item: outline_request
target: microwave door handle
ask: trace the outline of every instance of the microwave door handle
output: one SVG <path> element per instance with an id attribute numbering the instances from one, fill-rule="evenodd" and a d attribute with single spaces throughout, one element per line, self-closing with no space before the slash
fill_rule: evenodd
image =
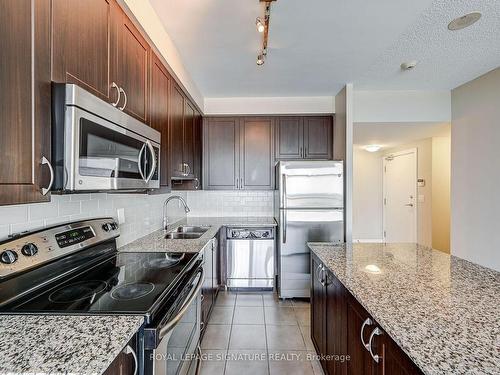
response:
<path id="1" fill-rule="evenodd" d="M 151 154 L 152 164 L 151 170 L 145 181 L 147 183 L 149 183 L 155 172 L 157 164 L 156 157 L 153 146 L 149 140 L 148 141 L 147 139 L 146 144 Z"/>
<path id="2" fill-rule="evenodd" d="M 187 311 L 192 302 L 194 301 L 201 290 L 202 286 L 203 286 L 204 282 L 205 273 L 203 269 L 200 269 L 199 273 L 201 274 L 196 286 L 185 303 L 183 305 L 178 314 L 163 327 L 159 330 L 159 338 L 160 340 L 168 333 L 173 329 L 176 324 L 180 321 Z"/>
<path id="3" fill-rule="evenodd" d="M 142 179 L 145 180 L 146 180 L 145 175 L 144 177 L 144 172 L 143 172 L 141 164 L 142 160 L 142 155 L 146 146 L 146 143 L 144 143 L 140 150 L 138 155 L 138 159 L 137 161 L 139 173 Z"/>

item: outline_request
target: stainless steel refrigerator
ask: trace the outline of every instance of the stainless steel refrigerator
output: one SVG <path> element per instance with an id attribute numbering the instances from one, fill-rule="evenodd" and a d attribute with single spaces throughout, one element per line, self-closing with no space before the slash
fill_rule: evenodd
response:
<path id="1" fill-rule="evenodd" d="M 344 242 L 344 194 L 343 163 L 336 161 L 287 161 L 278 163 L 276 167 L 275 213 L 279 226 L 277 263 L 278 281 L 278 293 L 280 298 L 309 297 L 310 293 L 310 254 L 306 242 Z"/>

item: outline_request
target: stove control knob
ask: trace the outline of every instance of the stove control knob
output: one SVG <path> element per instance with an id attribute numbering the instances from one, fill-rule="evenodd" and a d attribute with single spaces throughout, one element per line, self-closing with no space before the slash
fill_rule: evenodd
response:
<path id="1" fill-rule="evenodd" d="M 17 261 L 18 257 L 18 254 L 13 250 L 4 250 L 0 255 L 0 262 L 4 264 L 11 264 Z"/>
<path id="2" fill-rule="evenodd" d="M 106 223 L 102 225 L 102 229 L 107 232 L 111 230 L 111 228 L 109 224 L 107 223 Z"/>
<path id="3" fill-rule="evenodd" d="M 24 245 L 21 250 L 22 254 L 29 257 L 33 256 L 38 253 L 38 249 L 36 245 L 32 243 L 27 243 L 29 244 Z"/>

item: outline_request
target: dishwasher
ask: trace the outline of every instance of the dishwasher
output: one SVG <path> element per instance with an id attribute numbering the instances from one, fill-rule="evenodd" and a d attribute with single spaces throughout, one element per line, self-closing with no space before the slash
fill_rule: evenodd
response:
<path id="1" fill-rule="evenodd" d="M 234 290 L 272 290 L 274 286 L 275 274 L 275 249 L 274 228 L 227 228 L 226 272 L 226 288 Z"/>

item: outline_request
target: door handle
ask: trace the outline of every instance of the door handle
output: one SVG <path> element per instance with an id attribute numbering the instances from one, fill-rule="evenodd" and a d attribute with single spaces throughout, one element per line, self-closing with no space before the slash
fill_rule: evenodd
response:
<path id="1" fill-rule="evenodd" d="M 415 206 L 411 203 L 407 204 L 404 205 L 410 207 L 411 207 Z"/>
<path id="2" fill-rule="evenodd" d="M 147 139 L 146 144 L 151 154 L 152 161 L 152 165 L 151 170 L 145 181 L 147 183 L 150 181 L 154 174 L 156 169 L 157 163 L 156 159 L 156 155 L 153 147 L 150 141 L 148 140 Z"/>
<path id="3" fill-rule="evenodd" d="M 146 178 L 142 169 L 142 164 L 141 166 L 142 160 L 142 155 L 146 146 L 146 143 L 144 143 L 141 148 L 138 155 L 138 161 L 137 159 L 138 166 L 138 170 L 140 175 L 143 180 L 147 182 L 146 179 Z"/>
<path id="4" fill-rule="evenodd" d="M 382 333 L 381 329 L 378 327 L 376 327 L 372 332 L 370 336 L 368 346 L 369 352 L 371 356 L 376 363 L 378 363 L 382 357 L 377 354 L 374 354 L 372 350 L 372 341 L 375 335 L 381 335 Z"/>
<path id="5" fill-rule="evenodd" d="M 117 98 L 116 102 L 111 103 L 112 106 L 116 107 L 118 104 L 121 98 L 121 90 L 115 82 L 112 82 L 112 83 L 111 87 L 116 89 L 117 91 L 118 98 Z"/>
<path id="6" fill-rule="evenodd" d="M 136 375 L 137 375 L 138 367 L 138 359 L 136 354 L 133 348 L 129 345 L 128 345 L 124 348 L 123 352 L 126 354 L 132 354 L 134 361 L 134 370 L 133 374 Z"/>
<path id="7" fill-rule="evenodd" d="M 54 180 L 54 173 L 53 168 L 51 164 L 45 156 L 42 156 L 41 163 L 41 165 L 47 165 L 49 169 L 50 173 L 50 178 L 48 186 L 46 188 L 42 188 L 41 191 L 42 195 L 44 195 L 45 196 L 50 190 L 53 184 Z"/>
<path id="8" fill-rule="evenodd" d="M 119 90 L 122 94 L 123 92 L 124 98 L 124 103 L 122 107 L 117 107 L 121 110 L 124 110 L 127 104 L 127 98 L 128 100 L 126 92 L 120 87 Z"/>
<path id="9" fill-rule="evenodd" d="M 362 325 L 360 332 L 360 335 L 361 341 L 366 350 L 369 350 L 369 343 L 365 343 L 364 341 L 364 337 L 363 335 L 365 326 L 369 326 L 373 324 L 373 322 L 370 318 L 366 318 Z"/>

